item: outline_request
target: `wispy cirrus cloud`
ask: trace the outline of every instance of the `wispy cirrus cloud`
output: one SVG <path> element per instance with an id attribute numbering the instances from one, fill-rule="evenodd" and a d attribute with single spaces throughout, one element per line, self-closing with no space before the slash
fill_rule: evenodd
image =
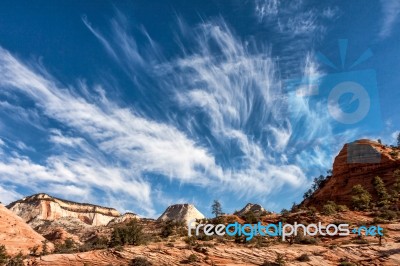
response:
<path id="1" fill-rule="evenodd" d="M 381 0 L 382 11 L 382 15 L 383 15 L 381 28 L 379 34 L 380 38 L 385 39 L 383 38 L 387 38 L 391 34 L 394 27 L 399 21 L 400 11 L 400 2 L 396 0 Z"/>
<path id="2" fill-rule="evenodd" d="M 115 104 L 105 99 L 99 102 L 93 99 L 85 99 L 69 89 L 59 87 L 58 83 L 54 78 L 37 72 L 21 62 L 5 50 L 0 50 L 1 87 L 21 93 L 33 100 L 46 116 L 56 120 L 77 132 L 81 139 L 64 137 L 59 131 L 52 131 L 50 140 L 59 144 L 68 146 L 75 145 L 75 149 L 82 146 L 82 137 L 91 141 L 91 147 L 87 144 L 80 150 L 86 153 L 61 154 L 50 156 L 43 165 L 34 163 L 28 158 L 20 156 L 12 157 L 2 161 L 0 167 L 1 174 L 10 182 L 29 183 L 30 179 L 52 182 L 60 181 L 94 186 L 102 190 L 108 190 L 113 193 L 122 192 L 135 198 L 139 202 L 136 206 L 145 208 L 149 213 L 152 206 L 150 183 L 142 178 L 142 173 L 147 171 L 179 179 L 180 181 L 201 184 L 208 183 L 207 179 L 198 172 L 195 168 L 210 169 L 215 168 L 213 158 L 208 155 L 207 151 L 188 138 L 172 126 L 152 121 L 138 115 L 131 109 L 121 108 Z M 102 159 L 107 156 L 112 156 L 117 160 L 117 164 Z"/>
<path id="3" fill-rule="evenodd" d="M 250 39 L 239 38 L 222 17 L 204 21 L 195 26 L 188 27 L 182 18 L 178 18 L 177 45 L 180 49 L 172 58 L 167 59 L 143 27 L 139 32 L 149 45 L 139 45 L 124 16 L 118 11 L 116 17 L 110 21 L 110 31 L 107 35 L 92 25 L 87 17 L 82 17 L 83 23 L 104 48 L 107 53 L 131 80 L 144 103 L 129 107 L 122 107 L 125 103 L 110 100 L 106 85 L 99 82 L 89 92 L 85 82 L 78 82 L 79 86 L 63 85 L 43 68 L 20 59 L 0 47 L 0 87 L 11 94 L 28 99 L 34 103 L 33 109 L 42 117 L 56 121 L 54 126 L 46 128 L 46 142 L 51 148 L 49 154 L 40 160 L 29 157 L 21 150 L 7 150 L 9 156 L 0 159 L 0 174 L 3 182 L 14 184 L 30 184 L 34 190 L 48 189 L 62 195 L 82 195 L 82 199 L 93 199 L 98 203 L 106 202 L 122 209 L 130 209 L 141 214 L 153 216 L 157 213 L 155 200 L 158 194 L 169 199 L 176 199 L 172 192 L 159 191 L 158 182 L 166 182 L 199 188 L 206 193 L 234 193 L 239 197 L 263 199 L 283 190 L 299 194 L 307 184 L 307 164 L 314 161 L 318 168 L 324 168 L 320 158 L 327 158 L 324 148 L 334 137 L 328 126 L 329 120 L 310 107 L 305 97 L 291 103 L 298 111 L 299 119 L 311 121 L 308 126 L 299 129 L 296 120 L 289 119 L 287 93 L 283 87 L 282 56 L 287 56 L 288 62 L 297 61 L 299 76 L 312 76 L 320 71 L 309 52 L 306 56 L 283 49 L 285 54 L 273 55 L 270 43 L 257 43 Z M 273 27 L 284 36 L 283 41 L 299 36 L 306 38 L 323 28 L 315 22 L 315 13 L 306 11 L 291 19 L 289 11 L 281 9 L 279 1 L 272 1 L 270 5 L 259 9 L 262 16 L 284 13 L 285 19 Z M 2 102 L 12 108 L 19 108 L 17 102 Z M 313 151 L 302 152 L 311 143 L 317 146 Z M 103 193 L 103 198 L 95 191 Z"/>
<path id="4" fill-rule="evenodd" d="M 151 62 L 145 66 L 148 72 L 155 73 L 158 81 L 157 88 L 168 95 L 173 94 L 183 114 L 175 123 L 177 127 L 182 129 L 208 147 L 210 152 L 214 157 L 219 168 L 216 175 L 210 179 L 210 188 L 220 183 L 227 186 L 220 186 L 220 190 L 232 190 L 243 196 L 275 192 L 284 186 L 288 189 L 301 187 L 307 183 L 305 174 L 297 165 L 288 162 L 300 162 L 295 155 L 297 147 L 287 147 L 291 144 L 296 144 L 296 138 L 304 138 L 301 148 L 312 142 L 323 147 L 323 140 L 335 141 L 326 125 L 330 122 L 328 117 L 321 117 L 316 109 L 311 109 L 305 98 L 297 104 L 304 107 L 299 114 L 313 122 L 308 127 L 300 129 L 299 133 L 293 134 L 293 126 L 287 117 L 287 109 L 286 92 L 282 90 L 282 81 L 277 68 L 277 64 L 267 45 L 262 50 L 254 49 L 257 45 L 239 40 L 222 19 L 204 22 L 189 33 L 183 19 L 178 18 L 181 33 L 177 33 L 177 42 L 181 48 L 182 55 L 167 61 L 159 56 L 149 56 L 160 60 L 138 60 L 142 62 Z M 134 39 L 128 33 L 122 34 L 124 27 L 112 28 L 117 32 L 110 36 L 113 51 L 138 51 L 137 44 L 129 48 L 121 43 L 118 36 L 125 36 L 129 41 Z M 310 56 L 306 57 L 304 71 L 300 75 L 310 76 L 318 74 L 316 64 Z M 310 158 L 316 161 L 323 152 L 322 148 L 308 154 L 303 153 L 302 159 Z M 196 118 L 200 112 L 209 132 L 205 134 L 201 125 Z M 188 48 L 186 42 L 196 43 L 196 46 Z M 325 168 L 326 164 L 322 164 L 318 161 L 318 167 Z M 258 186 L 264 183 L 270 186 Z M 124 64 L 119 65 L 124 68 Z"/>

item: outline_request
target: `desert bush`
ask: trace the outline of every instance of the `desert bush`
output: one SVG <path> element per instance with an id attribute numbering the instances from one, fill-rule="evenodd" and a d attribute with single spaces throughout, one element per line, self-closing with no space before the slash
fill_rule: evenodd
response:
<path id="1" fill-rule="evenodd" d="M 129 265 L 132 266 L 152 266 L 153 264 L 145 258 L 143 257 L 137 257 L 133 259 L 132 260 Z"/>
<path id="2" fill-rule="evenodd" d="M 163 227 L 161 232 L 161 236 L 166 238 L 167 237 L 173 234 L 174 230 L 174 226 L 175 227 L 172 221 L 168 221 Z"/>
<path id="3" fill-rule="evenodd" d="M 379 217 L 374 217 L 373 220 L 373 222 L 371 223 L 376 224 L 382 224 L 388 222 L 384 219 Z"/>
<path id="4" fill-rule="evenodd" d="M 6 249 L 4 245 L 0 245 L 0 265 L 4 265 L 8 260 L 9 257 L 8 256 L 6 252 Z"/>
<path id="5" fill-rule="evenodd" d="M 189 236 L 185 238 L 184 241 L 185 243 L 189 245 L 189 247 L 193 247 L 197 245 L 197 240 L 196 242 L 197 238 L 195 236 L 191 236 L 190 238 Z"/>
<path id="6" fill-rule="evenodd" d="M 337 205 L 337 211 L 340 212 L 347 211 L 350 209 L 345 205 Z"/>
<path id="7" fill-rule="evenodd" d="M 161 233 L 161 236 L 165 238 L 169 236 L 175 234 L 173 233 L 177 233 L 179 234 L 181 230 L 180 229 L 184 228 L 184 223 L 180 221 L 167 221 L 163 226 Z M 185 234 L 187 233 L 185 229 Z"/>
<path id="8" fill-rule="evenodd" d="M 307 215 L 311 217 L 316 217 L 317 211 L 317 209 L 313 206 L 309 206 L 311 207 L 308 207 L 307 211 Z"/>
<path id="9" fill-rule="evenodd" d="M 35 256 L 39 254 L 37 253 L 40 247 L 38 246 L 40 245 L 36 245 L 30 248 L 29 249 L 29 253 L 31 256 Z"/>
<path id="10" fill-rule="evenodd" d="M 368 244 L 369 242 L 367 239 L 363 238 L 358 238 L 352 241 L 352 242 L 356 244 Z"/>
<path id="11" fill-rule="evenodd" d="M 324 205 L 323 204 L 322 213 L 329 216 L 330 215 L 332 215 L 336 213 L 337 205 L 333 202 L 330 201 L 330 202 Z"/>
<path id="12" fill-rule="evenodd" d="M 207 254 L 208 253 L 208 249 L 203 245 L 198 245 L 194 247 L 194 251 L 198 252 L 199 253 Z"/>
<path id="13" fill-rule="evenodd" d="M 189 255 L 189 256 L 187 260 L 188 263 L 193 263 L 198 261 L 198 259 L 197 255 L 193 254 Z"/>
<path id="14" fill-rule="evenodd" d="M 392 158 L 396 159 L 397 158 L 399 154 L 398 151 L 390 151 L 389 154 Z"/>
<path id="15" fill-rule="evenodd" d="M 391 210 L 385 209 L 383 210 L 382 210 L 377 213 L 377 217 L 385 220 L 393 220 L 397 218 L 397 212 Z"/>
<path id="16" fill-rule="evenodd" d="M 276 258 L 274 262 L 266 261 L 260 266 L 282 266 L 286 265 L 285 256 L 283 254 L 277 253 L 276 256 Z"/>
<path id="17" fill-rule="evenodd" d="M 305 254 L 303 254 L 297 258 L 295 259 L 301 262 L 307 262 L 311 260 L 308 255 L 304 253 Z"/>
<path id="18" fill-rule="evenodd" d="M 24 259 L 24 257 L 22 253 L 20 252 L 19 254 L 14 257 L 10 257 L 5 265 L 8 266 L 23 266 L 25 265 L 23 261 Z"/>
<path id="19" fill-rule="evenodd" d="M 124 251 L 124 247 L 120 245 L 116 245 L 118 246 L 114 246 L 115 251 L 121 252 Z"/>
<path id="20" fill-rule="evenodd" d="M 255 214 L 251 211 L 247 212 L 244 216 L 244 220 L 245 218 L 246 223 L 252 224 L 256 224 L 258 221 L 258 220 Z"/>
<path id="21" fill-rule="evenodd" d="M 281 210 L 281 215 L 286 217 L 287 216 L 290 214 L 290 211 L 284 208 L 284 209 Z"/>
<path id="22" fill-rule="evenodd" d="M 308 236 L 305 236 L 301 234 L 298 234 L 298 235 L 294 237 L 294 243 L 299 244 L 309 244 L 313 245 L 318 243 L 318 242 L 317 238 L 312 237 Z"/>
<path id="23" fill-rule="evenodd" d="M 342 258 L 339 264 L 339 266 L 355 266 L 357 265 L 353 263 L 347 260 L 349 259 L 346 258 Z"/>
<path id="24" fill-rule="evenodd" d="M 371 201 L 371 195 L 365 189 L 362 185 L 358 184 L 358 185 L 353 186 L 352 191 L 352 204 L 354 209 L 359 210 L 364 210 L 368 209 Z"/>
<path id="25" fill-rule="evenodd" d="M 79 252 L 84 252 L 92 250 L 103 249 L 105 249 L 109 247 L 109 240 L 105 237 L 97 237 L 79 246 L 78 249 Z"/>
<path id="26" fill-rule="evenodd" d="M 143 243 L 144 242 L 144 238 L 143 227 L 139 224 L 137 220 L 133 220 L 128 223 L 129 224 L 123 225 L 119 225 L 115 227 L 112 233 L 110 244 L 111 247 L 119 246 L 128 244 L 129 245 L 139 245 Z"/>
<path id="27" fill-rule="evenodd" d="M 65 243 L 60 244 L 57 244 L 56 243 L 54 252 L 57 253 L 72 253 L 77 251 L 78 250 L 78 246 L 76 242 L 71 238 L 67 238 L 64 242 Z"/>
<path id="28" fill-rule="evenodd" d="M 42 241 L 42 250 L 40 255 L 45 255 L 49 254 L 49 251 L 48 242 L 50 242 L 46 239 Z"/>
<path id="29" fill-rule="evenodd" d="M 277 265 L 282 266 L 286 265 L 285 256 L 283 254 L 277 253 L 276 257 L 275 262 Z"/>

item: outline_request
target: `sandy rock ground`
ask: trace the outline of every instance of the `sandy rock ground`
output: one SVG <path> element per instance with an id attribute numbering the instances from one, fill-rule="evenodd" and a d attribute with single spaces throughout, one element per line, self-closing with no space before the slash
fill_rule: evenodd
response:
<path id="1" fill-rule="evenodd" d="M 360 245 L 350 244 L 332 248 L 321 246 L 292 244 L 294 245 L 282 244 L 260 248 L 243 247 L 231 243 L 218 245 L 207 249 L 207 254 L 200 253 L 187 248 L 183 242 L 177 244 L 173 247 L 167 246 L 166 243 L 158 243 L 145 246 L 131 247 L 125 247 L 123 251 L 116 251 L 112 249 L 93 251 L 75 254 L 54 254 L 31 260 L 30 263 L 36 262 L 36 265 L 122 265 L 128 265 L 130 260 L 138 256 L 146 258 L 155 265 L 182 265 L 186 264 L 195 265 L 260 265 L 267 260 L 273 262 L 276 258 L 277 254 L 283 254 L 287 265 L 338 265 L 340 260 L 345 258 L 360 265 L 400 265 L 400 243 L 384 243 L 381 247 L 377 243 L 373 243 L 366 245 Z M 307 254 L 311 260 L 307 262 L 301 262 L 296 260 L 301 254 Z M 187 263 L 187 259 L 191 254 L 195 254 L 198 258 L 198 262 L 192 263 Z"/>

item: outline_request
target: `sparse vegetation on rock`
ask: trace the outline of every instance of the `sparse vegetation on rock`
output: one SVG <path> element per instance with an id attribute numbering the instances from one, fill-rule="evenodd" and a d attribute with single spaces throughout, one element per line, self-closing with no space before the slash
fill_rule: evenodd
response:
<path id="1" fill-rule="evenodd" d="M 372 198 L 369 192 L 360 184 L 353 186 L 352 191 L 352 205 L 354 209 L 359 210 L 365 210 L 369 208 L 370 204 Z"/>
<path id="2" fill-rule="evenodd" d="M 143 257 L 137 257 L 133 259 L 132 260 L 129 265 L 130 266 L 152 266 L 153 264 L 145 258 Z"/>
<path id="3" fill-rule="evenodd" d="M 143 227 L 139 224 L 137 220 L 133 220 L 128 223 L 129 224 L 115 226 L 111 237 L 110 246 L 115 247 L 115 246 L 132 245 L 139 245 L 143 243 L 144 241 Z"/>
<path id="4" fill-rule="evenodd" d="M 8 257 L 5 246 L 3 245 L 1 245 L 0 248 L 0 265 L 2 265 L 6 264 L 6 261 L 7 263 L 9 257 Z"/>
<path id="5" fill-rule="evenodd" d="M 303 254 L 297 258 L 295 259 L 301 262 L 306 262 L 311 261 L 310 257 L 306 254 L 305 253 Z"/>
<path id="6" fill-rule="evenodd" d="M 68 238 L 64 241 L 65 242 L 61 244 L 57 244 L 56 243 L 54 252 L 57 253 L 70 253 L 77 252 L 79 248 L 79 246 L 72 238 Z"/>
<path id="7" fill-rule="evenodd" d="M 253 224 L 257 223 L 259 220 L 254 213 L 255 212 L 250 211 L 246 213 L 243 218 L 245 219 L 246 223 Z"/>
<path id="8" fill-rule="evenodd" d="M 373 184 L 374 184 L 374 189 L 375 189 L 378 196 L 377 202 L 377 206 L 379 207 L 386 206 L 389 204 L 390 197 L 386 190 L 385 184 L 379 176 L 375 176 Z"/>
<path id="9" fill-rule="evenodd" d="M 331 215 L 336 214 L 337 210 L 337 206 L 335 202 L 331 201 L 330 200 L 327 204 L 323 205 L 322 212 L 323 214 L 327 215 Z"/>

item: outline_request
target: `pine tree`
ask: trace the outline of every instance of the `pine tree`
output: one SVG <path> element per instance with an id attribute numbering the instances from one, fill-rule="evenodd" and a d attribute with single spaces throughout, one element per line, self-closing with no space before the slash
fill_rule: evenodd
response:
<path id="1" fill-rule="evenodd" d="M 391 197 L 392 203 L 396 205 L 397 208 L 397 206 L 399 201 L 400 191 L 400 169 L 398 169 L 394 171 L 393 176 L 395 178 L 395 182 L 392 189 L 391 190 Z"/>
<path id="2" fill-rule="evenodd" d="M 374 187 L 377 193 L 378 197 L 378 206 L 387 206 L 389 202 L 390 198 L 389 194 L 388 194 L 384 183 L 380 177 L 378 176 L 377 175 L 374 179 Z"/>
<path id="3" fill-rule="evenodd" d="M 213 204 L 212 205 L 212 212 L 215 216 L 216 217 L 220 216 L 221 214 L 222 216 L 222 208 L 221 204 L 218 200 L 214 200 Z"/>
<path id="4" fill-rule="evenodd" d="M 362 185 L 358 184 L 358 185 L 353 186 L 352 191 L 352 204 L 355 209 L 362 210 L 368 209 L 371 199 L 371 195 L 365 189 Z"/>
<path id="5" fill-rule="evenodd" d="M 400 147 L 400 133 L 398 133 L 397 140 L 397 147 Z"/>

